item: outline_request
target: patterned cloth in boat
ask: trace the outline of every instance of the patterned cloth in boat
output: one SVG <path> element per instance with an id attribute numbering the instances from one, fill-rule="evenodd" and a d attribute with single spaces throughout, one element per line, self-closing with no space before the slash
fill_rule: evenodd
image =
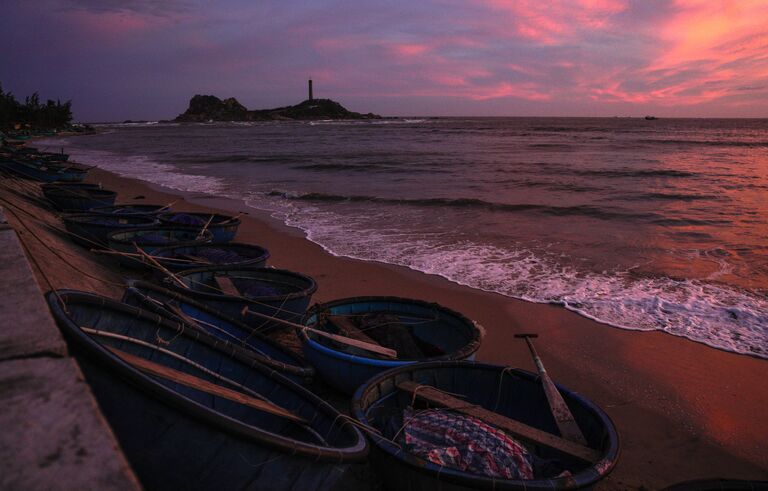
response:
<path id="1" fill-rule="evenodd" d="M 414 411 L 408 408 L 404 412 L 404 431 L 406 447 L 408 451 L 432 463 L 470 473 L 503 479 L 534 479 L 533 458 L 524 447 L 501 430 L 476 418 L 444 410 Z"/>

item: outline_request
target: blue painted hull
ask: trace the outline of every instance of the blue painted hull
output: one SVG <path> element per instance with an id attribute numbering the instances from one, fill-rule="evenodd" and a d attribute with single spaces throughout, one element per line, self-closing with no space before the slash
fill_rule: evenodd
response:
<path id="1" fill-rule="evenodd" d="M 595 464 L 584 463 L 557 451 L 542 446 L 530 445 L 538 458 L 534 468 L 538 474 L 534 480 L 510 480 L 488 477 L 434 464 L 418 457 L 392 443 L 394 437 L 399 444 L 401 435 L 394 434 L 402 425 L 403 410 L 412 403 L 412 395 L 395 388 L 395 382 L 410 381 L 433 386 L 450 394 L 457 394 L 470 405 L 477 405 L 546 432 L 559 435 L 555 422 L 538 376 L 522 370 L 479 363 L 447 361 L 416 364 L 387 371 L 370 380 L 355 393 L 352 410 L 354 417 L 363 423 L 381 431 L 384 438 L 374 435 L 370 436 L 375 447 L 371 458 L 389 490 L 426 491 L 437 489 L 449 491 L 485 490 L 507 491 L 580 489 L 591 486 L 609 474 L 618 460 L 620 447 L 618 433 L 607 414 L 590 401 L 560 386 L 558 388 L 588 442 L 589 447 L 598 451 L 600 458 Z M 567 469 L 572 475 L 565 477 L 556 477 Z"/>
<path id="2" fill-rule="evenodd" d="M 355 427 L 340 420 L 338 412 L 309 391 L 258 365 L 248 366 L 228 356 L 208 343 L 202 335 L 186 331 L 181 335 L 173 324 L 129 306 L 90 294 L 59 290 L 58 295 L 48 294 L 48 301 L 55 318 L 70 341 L 84 374 L 130 465 L 145 489 L 261 489 L 297 491 L 307 489 L 354 489 L 360 485 L 353 472 L 367 454 L 366 440 Z M 253 392 L 311 422 L 306 426 L 139 371 L 107 350 L 105 345 L 220 385 L 218 377 L 223 376 L 239 385 L 237 390 Z M 107 334 L 89 334 L 81 329 L 81 325 L 89 326 Z M 60 296 L 66 302 L 66 313 L 57 300 Z M 184 359 L 206 368 L 209 373 L 189 364 Z M 117 339 L 108 335 L 117 334 L 128 338 Z M 183 359 L 167 355 L 168 350 Z"/>
<path id="3" fill-rule="evenodd" d="M 264 331 L 283 325 L 262 317 L 242 313 L 246 308 L 270 318 L 276 318 L 296 323 L 300 321 L 310 303 L 311 297 L 317 288 L 315 281 L 310 277 L 294 272 L 270 268 L 256 268 L 222 267 L 217 266 L 179 272 L 177 276 L 190 288 L 185 289 L 170 281 L 166 281 L 166 286 L 246 324 L 255 330 Z M 256 284 L 278 285 L 279 291 L 274 294 L 256 296 L 244 294 L 233 296 L 221 294 L 215 284 L 216 276 L 226 276 L 232 278 L 252 278 Z"/>
<path id="4" fill-rule="evenodd" d="M 325 329 L 318 322 L 318 316 L 322 311 L 331 315 L 354 316 L 384 312 L 403 316 L 407 320 L 409 316 L 430 319 L 430 322 L 416 321 L 412 324 L 413 336 L 442 350 L 446 354 L 412 360 L 402 359 L 385 359 L 373 357 L 369 353 L 358 350 L 341 351 L 337 346 L 330 346 L 324 337 L 301 331 L 304 354 L 324 381 L 343 393 L 351 395 L 365 382 L 372 377 L 389 369 L 424 361 L 443 360 L 472 360 L 482 341 L 483 329 L 462 315 L 436 304 L 393 297 L 356 297 L 315 305 L 306 317 L 305 324 L 318 329 Z"/>
<path id="5" fill-rule="evenodd" d="M 122 302 L 148 310 L 178 322 L 186 321 L 163 305 L 158 305 L 158 301 L 176 307 L 187 316 L 197 321 L 199 326 L 208 333 L 232 345 L 249 357 L 275 370 L 297 383 L 307 384 L 312 381 L 314 370 L 290 351 L 242 323 L 177 292 L 171 291 L 151 283 L 130 280 Z"/>

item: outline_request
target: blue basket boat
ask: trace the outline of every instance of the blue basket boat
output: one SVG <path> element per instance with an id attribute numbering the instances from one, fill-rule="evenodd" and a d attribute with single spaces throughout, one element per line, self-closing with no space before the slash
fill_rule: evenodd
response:
<path id="1" fill-rule="evenodd" d="M 90 210 L 88 213 L 114 216 L 115 215 L 129 215 L 134 216 L 139 215 L 156 216 L 168 210 L 168 205 L 130 204 L 118 204 L 113 206 L 97 207 Z"/>
<path id="2" fill-rule="evenodd" d="M 214 265 L 223 266 L 258 268 L 264 267 L 270 255 L 267 249 L 256 245 L 231 242 L 233 243 L 216 243 L 197 245 L 188 245 L 167 247 L 156 250 L 154 255 L 161 264 L 169 270 L 174 272 Z"/>
<path id="3" fill-rule="evenodd" d="M 397 359 L 387 359 L 365 350 L 337 343 L 310 331 L 300 331 L 305 356 L 314 367 L 322 379 L 341 392 L 351 394 L 369 378 L 391 368 L 424 361 L 473 359 L 482 342 L 485 329 L 461 314 L 437 304 L 417 300 L 394 297 L 353 297 L 316 305 L 308 312 L 303 323 L 312 328 L 335 334 L 344 334 L 339 323 L 345 319 L 358 322 L 373 321 L 369 332 L 366 327 L 360 330 L 370 333 L 371 338 L 375 332 L 384 342 L 377 343 L 387 348 L 396 348 L 387 344 L 387 329 L 400 329 L 400 336 L 410 336 L 414 345 L 406 351 L 398 351 Z M 376 327 L 377 322 L 383 326 Z"/>
<path id="4" fill-rule="evenodd" d="M 108 243 L 108 237 L 110 233 L 126 229 L 151 227 L 159 223 L 156 219 L 145 216 L 115 216 L 84 214 L 70 214 L 62 217 L 64 223 L 66 228 L 72 235 L 72 239 L 79 244 L 89 248 L 97 246 L 106 246 Z"/>
<path id="5" fill-rule="evenodd" d="M 84 190 L 102 189 L 101 184 L 79 182 L 81 183 L 68 183 L 56 182 L 54 183 L 46 183 L 40 184 L 40 188 L 44 196 L 47 197 L 48 193 L 63 189 L 75 191 Z"/>
<path id="6" fill-rule="evenodd" d="M 311 297 L 317 288 L 316 282 L 310 277 L 299 273 L 273 268 L 247 268 L 223 266 L 216 266 L 178 272 L 177 276 L 188 288 L 183 288 L 166 277 L 165 282 L 168 287 L 213 308 L 258 330 L 265 331 L 282 325 L 269 319 L 275 318 L 296 323 L 300 321 L 310 303 Z M 233 294 L 226 294 L 222 286 L 229 284 L 234 288 Z M 244 313 L 248 310 L 256 314 Z"/>
<path id="7" fill-rule="evenodd" d="M 0 169 L 9 171 L 22 177 L 33 180 L 50 183 L 58 181 L 73 182 L 79 182 L 84 180 L 87 174 L 87 170 L 55 163 L 42 163 L 33 161 L 12 158 L 0 160 Z"/>
<path id="8" fill-rule="evenodd" d="M 117 196 L 115 191 L 97 188 L 81 187 L 51 186 L 44 190 L 45 197 L 49 200 L 60 210 L 65 211 L 84 212 L 99 206 L 107 206 L 113 204 Z"/>
<path id="9" fill-rule="evenodd" d="M 412 392 L 399 388 L 398 384 L 413 382 L 417 392 L 428 385 L 463 401 L 463 408 L 479 407 L 555 436 L 560 436 L 538 376 L 527 371 L 471 362 L 442 361 L 408 365 L 381 373 L 356 391 L 352 407 L 353 416 L 361 422 L 381 432 L 381 436 L 371 434 L 373 445 L 372 460 L 375 468 L 379 468 L 386 489 L 421 491 L 437 489 L 454 491 L 473 490 L 519 491 L 528 490 L 563 490 L 589 487 L 609 474 L 618 460 L 620 448 L 618 434 L 614 425 L 606 413 L 592 402 L 562 386 L 558 388 L 587 441 L 587 445 L 596 460 L 587 462 L 548 446 L 521 439 L 516 435 L 508 434 L 524 445 L 533 456 L 533 479 L 507 479 L 462 471 L 454 467 L 438 465 L 415 454 L 412 447 L 403 441 L 404 427 L 414 419 L 403 420 L 405 410 L 412 405 L 417 410 L 423 407 Z M 457 413 L 436 409 L 449 417 Z"/>
<path id="10" fill-rule="evenodd" d="M 359 431 L 328 404 L 304 388 L 258 363 L 246 364 L 215 347 L 217 340 L 200 331 L 187 329 L 154 314 L 93 294 L 68 290 L 50 292 L 47 298 L 54 317 L 70 342 L 79 364 L 130 465 L 145 489 L 262 489 L 279 490 L 359 488 L 356 466 L 367 456 L 367 442 Z M 261 399 L 287 413 L 281 416 L 255 408 L 242 398 L 232 399 L 233 391 L 252 400 Z"/>
<path id="11" fill-rule="evenodd" d="M 290 351 L 241 322 L 225 315 L 208 306 L 174 291 L 169 290 L 152 283 L 134 280 L 129 280 L 122 302 L 143 308 L 180 323 L 185 323 L 198 328 L 231 344 L 233 351 L 237 351 L 299 383 L 311 383 L 314 373 L 313 368 Z"/>
<path id="12" fill-rule="evenodd" d="M 130 254 L 138 254 L 136 246 L 146 253 L 152 255 L 154 251 L 162 247 L 173 246 L 177 245 L 206 243 L 211 241 L 212 235 L 208 230 L 201 233 L 200 229 L 175 227 L 170 228 L 159 226 L 145 228 L 116 231 L 108 235 L 108 248 L 118 252 Z M 139 269 L 154 268 L 154 266 L 144 258 L 140 258 L 133 256 L 120 256 L 120 264 L 129 268 Z"/>
<path id="13" fill-rule="evenodd" d="M 172 226 L 176 225 L 180 226 L 201 228 L 205 227 L 213 233 L 213 243 L 231 242 L 235 238 L 238 228 L 241 222 L 239 218 L 220 214 L 184 212 L 163 213 L 159 220 L 166 226 Z"/>

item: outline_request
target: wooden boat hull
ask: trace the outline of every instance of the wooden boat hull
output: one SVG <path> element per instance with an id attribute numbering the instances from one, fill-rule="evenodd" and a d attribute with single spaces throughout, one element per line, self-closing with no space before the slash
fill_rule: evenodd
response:
<path id="1" fill-rule="evenodd" d="M 108 206 L 113 204 L 117 196 L 116 192 L 104 189 L 79 188 L 51 187 L 44 194 L 58 209 L 64 211 L 85 212 L 95 207 L 102 206 Z"/>
<path id="2" fill-rule="evenodd" d="M 221 266 L 256 268 L 262 268 L 266 266 L 266 262 L 270 255 L 268 251 L 260 246 L 241 243 L 213 243 L 202 245 L 190 245 L 166 247 L 156 250 L 155 255 L 160 263 L 169 270 L 175 272 L 214 265 Z M 166 258 L 178 258 L 183 256 L 188 257 L 200 257 L 208 261 L 207 263 L 197 262 L 183 263 L 165 259 Z M 228 261 L 228 252 L 240 257 L 232 262 Z"/>
<path id="3" fill-rule="evenodd" d="M 200 325 L 207 332 L 244 350 L 246 355 L 275 370 L 295 382 L 305 384 L 311 383 L 314 375 L 314 369 L 291 352 L 248 326 L 182 294 L 148 282 L 129 280 L 123 299 L 124 303 L 148 310 L 175 321 L 182 322 L 177 315 L 170 312 L 155 302 L 170 302 L 180 309 L 185 315 L 200 321 Z"/>
<path id="4" fill-rule="evenodd" d="M 559 461 L 571 469 L 571 475 L 566 477 L 543 477 L 532 480 L 507 480 L 476 475 L 437 465 L 402 450 L 387 439 L 394 436 L 392 430 L 386 428 L 392 417 L 399 414 L 411 403 L 413 395 L 396 389 L 395 383 L 410 381 L 433 386 L 447 393 L 457 394 L 470 405 L 477 405 L 552 434 L 559 434 L 538 376 L 527 371 L 471 362 L 444 361 L 415 364 L 390 370 L 375 377 L 359 388 L 354 397 L 352 408 L 353 416 L 363 423 L 383 431 L 385 438 L 371 435 L 374 448 L 372 459 L 375 466 L 383 470 L 381 474 L 387 489 L 415 491 L 439 489 L 454 491 L 475 489 L 508 491 L 577 489 L 591 486 L 609 474 L 617 462 L 620 448 L 618 433 L 608 415 L 592 402 L 561 386 L 558 388 L 592 449 L 599 451 L 600 459 L 592 464 L 580 462 L 564 454 L 543 447 L 533 448 L 541 458 Z M 395 423 L 395 431 L 401 426 Z"/>
<path id="5" fill-rule="evenodd" d="M 13 159 L 8 159 L 0 162 L 0 169 L 5 169 L 18 175 L 25 178 L 48 183 L 57 181 L 72 182 L 79 182 L 85 179 L 88 172 L 80 169 L 70 169 L 66 170 L 60 166 L 56 165 L 38 165 Z"/>
<path id="6" fill-rule="evenodd" d="M 312 295 L 317 289 L 316 281 L 305 275 L 290 271 L 271 268 L 248 268 L 221 266 L 216 266 L 179 272 L 176 276 L 190 288 L 185 289 L 166 278 L 166 286 L 214 309 L 234 319 L 241 321 L 256 330 L 263 331 L 282 326 L 282 324 L 257 316 L 244 314 L 244 309 L 248 309 L 264 316 L 277 318 L 295 323 L 299 323 L 309 305 Z M 250 278 L 270 284 L 285 286 L 286 293 L 270 295 L 243 297 L 220 294 L 213 286 L 214 277 L 225 276 L 229 278 Z"/>
<path id="7" fill-rule="evenodd" d="M 48 301 L 55 318 L 70 341 L 86 379 L 136 475 L 145 489 L 266 489 L 285 490 L 354 488 L 358 486 L 353 468 L 367 456 L 367 444 L 360 432 L 349 423 L 339 422 L 339 414 L 326 403 L 302 387 L 259 365 L 247 366 L 202 341 L 200 332 L 178 334 L 173 325 L 152 314 L 96 295 L 71 291 L 59 291 L 48 295 Z M 110 346 L 190 374 L 196 369 L 144 346 L 100 336 L 98 340 L 81 329 L 80 324 L 87 324 L 104 332 L 122 334 L 169 350 L 241 384 L 311 422 L 310 427 L 330 443 L 320 446 L 307 441 L 309 433 L 296 433 L 295 424 L 281 418 L 142 372 L 118 358 L 104 347 Z M 165 338 L 168 344 L 157 344 L 156 335 Z M 67 311 L 58 302 L 63 299 Z"/>
<path id="8" fill-rule="evenodd" d="M 72 235 L 72 239 L 77 243 L 89 248 L 108 245 L 108 235 L 117 231 L 133 228 L 144 228 L 156 225 L 158 221 L 152 218 L 144 216 L 114 216 L 83 214 L 64 215 L 62 218 L 66 228 Z"/>
<path id="9" fill-rule="evenodd" d="M 410 360 L 402 359 L 383 359 L 367 356 L 363 353 L 349 353 L 331 347 L 318 335 L 302 331 L 298 334 L 302 340 L 304 354 L 324 381 L 343 393 L 350 395 L 368 379 L 386 370 L 423 361 L 446 360 L 472 360 L 484 337 L 484 331 L 480 326 L 458 313 L 437 304 L 396 297 L 354 297 L 316 305 L 306 315 L 304 324 L 314 328 L 321 328 L 318 322 L 319 315 L 323 312 L 333 315 L 362 315 L 374 312 L 385 312 L 434 319 L 429 322 L 418 322 L 413 325 L 414 335 L 442 349 L 446 354 L 434 357 Z"/>
<path id="10" fill-rule="evenodd" d="M 158 249 L 162 247 L 190 244 L 200 244 L 210 242 L 212 238 L 211 232 L 205 231 L 201 236 L 199 230 L 194 228 L 184 228 L 178 227 L 168 228 L 159 226 L 145 228 L 119 231 L 108 234 L 108 245 L 110 249 L 123 253 L 132 254 L 137 254 L 137 246 L 146 253 L 151 255 Z M 129 256 L 119 256 L 119 261 L 122 266 L 134 269 L 146 269 L 151 267 L 144 260 Z"/>
<path id="11" fill-rule="evenodd" d="M 193 225 L 202 228 L 208 222 L 207 230 L 210 230 L 213 235 L 213 243 L 226 243 L 234 240 L 239 226 L 241 222 L 239 218 L 218 214 L 178 212 L 176 213 L 166 213 L 160 216 L 161 223 L 165 226 L 193 226 L 185 221 L 193 220 L 200 225 Z"/>
<path id="12" fill-rule="evenodd" d="M 156 216 L 158 215 L 167 209 L 167 205 L 134 205 L 130 204 L 118 205 L 102 207 L 97 207 L 90 210 L 89 213 L 115 216 L 113 215 L 148 216 Z"/>

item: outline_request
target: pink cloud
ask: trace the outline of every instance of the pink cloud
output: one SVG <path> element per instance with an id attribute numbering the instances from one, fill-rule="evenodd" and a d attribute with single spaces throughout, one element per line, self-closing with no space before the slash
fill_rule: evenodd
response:
<path id="1" fill-rule="evenodd" d="M 95 36 L 100 39 L 116 39 L 162 28 L 168 26 L 172 22 L 169 18 L 126 11 L 113 11 L 97 12 L 82 10 L 76 10 L 65 13 L 70 22 L 74 24 L 74 28 L 82 30 Z"/>
<path id="2" fill-rule="evenodd" d="M 611 17 L 630 8 L 626 0 L 557 0 L 545 2 L 533 0 L 478 0 L 479 3 L 505 15 L 514 29 L 514 34 L 535 42 L 546 44 L 555 44 L 573 36 L 578 30 L 587 28 L 594 30 L 603 29 L 609 26 Z"/>
<path id="3" fill-rule="evenodd" d="M 764 1 L 714 2 L 703 0 L 677 0 L 674 5 L 673 13 L 664 24 L 659 26 L 655 43 L 658 47 L 658 56 L 649 60 L 647 65 L 635 71 L 621 74 L 644 83 L 653 88 L 633 91 L 622 89 L 616 80 L 607 80 L 604 86 L 592 91 L 592 97 L 603 98 L 636 103 L 655 103 L 663 105 L 692 105 L 710 102 L 739 94 L 740 86 L 764 86 L 768 70 L 768 34 L 764 31 L 768 23 L 768 9 Z"/>

